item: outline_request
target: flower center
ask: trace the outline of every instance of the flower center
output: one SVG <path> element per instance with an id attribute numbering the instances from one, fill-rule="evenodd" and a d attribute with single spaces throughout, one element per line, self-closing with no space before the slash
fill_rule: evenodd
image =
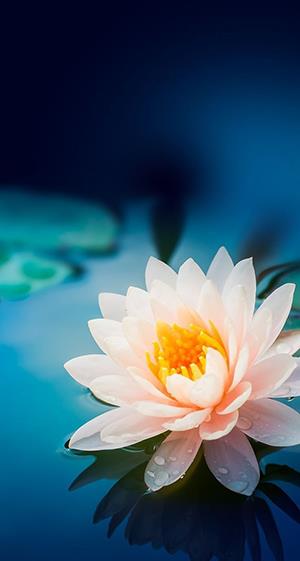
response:
<path id="1" fill-rule="evenodd" d="M 156 326 L 157 338 L 159 339 L 152 344 L 154 348 L 152 355 L 147 351 L 146 357 L 149 368 L 164 385 L 168 376 L 175 374 L 179 374 L 193 380 L 199 379 L 205 373 L 206 363 L 206 356 L 208 347 L 216 349 L 227 359 L 227 356 L 220 335 L 215 327 L 211 322 L 211 333 L 196 325 L 190 324 L 186 329 L 176 324 L 170 325 L 159 321 Z"/>

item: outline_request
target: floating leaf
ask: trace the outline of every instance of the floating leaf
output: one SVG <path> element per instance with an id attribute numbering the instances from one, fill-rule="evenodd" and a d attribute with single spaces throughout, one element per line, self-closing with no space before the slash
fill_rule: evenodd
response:
<path id="1" fill-rule="evenodd" d="M 60 283 L 72 275 L 74 271 L 72 267 L 59 261 L 46 259 L 28 252 L 16 252 L 10 254 L 6 252 L 6 258 L 0 261 L 0 298 L 11 300 L 21 299 L 40 290 Z"/>
<path id="2" fill-rule="evenodd" d="M 20 189 L 0 189 L 0 244 L 4 247 L 28 248 L 42 250 L 80 250 L 96 252 L 106 251 L 114 246 L 117 232 L 117 223 L 114 217 L 108 210 L 98 203 L 59 195 L 41 194 Z M 5 255 L 5 249 L 0 255 L 0 264 Z"/>

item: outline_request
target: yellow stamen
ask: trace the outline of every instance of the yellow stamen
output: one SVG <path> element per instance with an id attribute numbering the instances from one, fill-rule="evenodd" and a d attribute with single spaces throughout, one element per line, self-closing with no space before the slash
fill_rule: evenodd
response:
<path id="1" fill-rule="evenodd" d="M 153 353 L 147 352 L 146 357 L 149 368 L 162 383 L 166 384 L 167 377 L 174 374 L 179 374 L 192 380 L 197 380 L 205 373 L 206 365 L 206 355 L 209 348 L 213 348 L 222 354 L 227 361 L 227 355 L 222 340 L 218 331 L 212 322 L 210 322 L 210 332 L 207 331 L 196 325 L 190 324 L 186 329 L 176 324 L 172 326 L 162 322 L 158 322 L 156 327 L 157 337 L 158 340 L 153 343 Z"/>

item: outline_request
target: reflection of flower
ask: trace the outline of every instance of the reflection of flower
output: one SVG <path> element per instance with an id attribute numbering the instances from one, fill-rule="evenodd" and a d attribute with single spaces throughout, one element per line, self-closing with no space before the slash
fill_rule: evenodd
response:
<path id="1" fill-rule="evenodd" d="M 288 446 L 300 443 L 300 416 L 296 411 L 270 398 L 299 395 L 300 370 L 296 369 L 297 360 L 291 356 L 300 346 L 300 333 L 294 332 L 280 334 L 291 308 L 294 285 L 286 284 L 274 291 L 254 314 L 256 287 L 255 274 L 251 259 L 240 261 L 235 267 L 225 249 L 221 248 L 212 262 L 206 276 L 191 258 L 179 268 L 178 275 L 164 263 L 152 258 L 147 265 L 146 276 L 147 291 L 130 287 L 126 296 L 105 293 L 100 295 L 100 305 L 104 318 L 90 321 L 90 329 L 96 341 L 106 354 L 79 357 L 68 362 L 65 367 L 77 381 L 89 387 L 96 397 L 119 407 L 93 419 L 74 433 L 69 447 L 84 450 L 98 450 L 120 448 L 171 430 L 147 466 L 144 479 L 149 488 L 156 490 L 179 479 L 191 465 L 203 441 L 206 462 L 216 478 L 231 490 L 250 495 L 256 487 L 259 477 L 258 463 L 246 435 L 272 446 Z"/>
<path id="2" fill-rule="evenodd" d="M 113 470 L 117 463 L 122 470 L 120 477 L 98 505 L 94 515 L 94 523 L 109 519 L 108 535 L 111 536 L 119 525 L 126 519 L 125 535 L 130 544 L 142 545 L 150 542 L 155 548 L 163 547 L 171 554 L 181 551 L 185 552 L 192 561 L 216 559 L 239 561 L 243 560 L 246 543 L 250 551 L 253 561 L 259 561 L 261 557 L 261 549 L 259 527 L 261 528 L 276 560 L 281 561 L 283 557 L 283 550 L 279 531 L 272 513 L 272 503 L 279 507 L 288 517 L 300 523 L 300 509 L 279 485 L 282 480 L 294 485 L 300 486 L 300 474 L 287 466 L 269 464 L 254 494 L 250 497 L 238 495 L 224 488 L 213 478 L 203 462 L 200 478 L 198 470 L 191 470 L 190 476 L 174 485 L 170 493 L 166 489 L 154 494 L 145 493 L 146 489 L 143 479 L 145 453 L 134 453 L 124 450 L 119 452 L 119 458 L 112 457 L 116 452 L 100 454 L 92 465 L 79 475 L 70 488 L 74 489 L 105 477 L 109 462 Z M 128 471 L 124 476 L 126 463 Z"/>

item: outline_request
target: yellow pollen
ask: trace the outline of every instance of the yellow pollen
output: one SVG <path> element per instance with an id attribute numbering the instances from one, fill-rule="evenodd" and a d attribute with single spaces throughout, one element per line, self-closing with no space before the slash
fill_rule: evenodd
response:
<path id="1" fill-rule="evenodd" d="M 147 363 L 150 369 L 164 385 L 168 376 L 175 374 L 179 374 L 193 380 L 199 379 L 205 373 L 206 363 L 206 355 L 209 347 L 219 351 L 227 361 L 227 355 L 220 336 L 215 326 L 210 322 L 210 333 L 197 325 L 191 324 L 186 328 L 181 327 L 177 324 L 171 325 L 162 322 L 158 322 L 156 326 L 157 338 L 158 340 L 153 343 L 153 353 L 146 352 Z"/>

